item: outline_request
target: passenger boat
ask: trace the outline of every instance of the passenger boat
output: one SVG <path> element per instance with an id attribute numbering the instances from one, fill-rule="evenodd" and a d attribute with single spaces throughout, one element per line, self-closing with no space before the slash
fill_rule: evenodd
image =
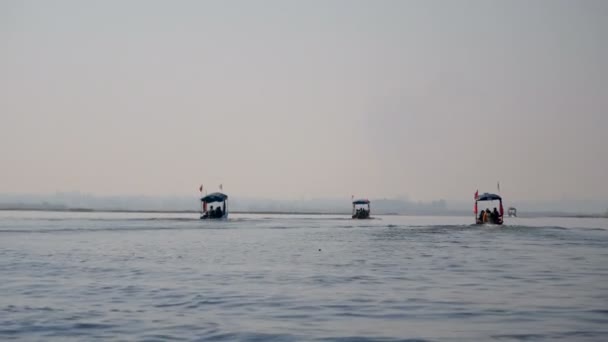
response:
<path id="1" fill-rule="evenodd" d="M 475 220 L 476 224 L 489 224 L 502 225 L 503 223 L 504 211 L 502 202 L 502 198 L 497 194 L 487 193 L 480 195 L 479 196 L 477 191 L 475 194 L 475 203 L 474 208 Z M 499 208 L 496 215 L 493 214 L 493 211 L 482 210 L 482 214 L 478 215 L 478 202 L 489 202 L 491 203 L 498 200 L 499 204 Z"/>
<path id="2" fill-rule="evenodd" d="M 228 210 L 227 205 L 228 195 L 218 192 L 214 192 L 205 196 L 201 198 L 202 207 L 200 219 L 226 220 L 228 217 Z M 221 208 L 219 205 L 214 209 L 212 205 L 208 209 L 208 205 L 213 203 L 222 203 Z"/>
<path id="3" fill-rule="evenodd" d="M 366 199 L 359 199 L 357 200 L 353 200 L 352 205 L 353 205 L 352 214 L 352 218 L 355 219 L 369 219 L 370 217 L 371 209 L 370 205 L 370 201 Z"/>

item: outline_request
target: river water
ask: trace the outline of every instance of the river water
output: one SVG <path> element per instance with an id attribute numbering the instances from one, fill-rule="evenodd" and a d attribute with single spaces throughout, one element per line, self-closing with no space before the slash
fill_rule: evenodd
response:
<path id="1" fill-rule="evenodd" d="M 0 340 L 102 340 L 307 341 L 526 341 L 531 340 L 608 341 L 608 219 L 511 218 L 501 227 L 471 225 L 472 217 L 379 216 L 372 220 L 355 221 L 343 216 L 319 215 L 231 215 L 229 222 L 207 222 L 189 214 L 21 212 L 0 211 Z"/>

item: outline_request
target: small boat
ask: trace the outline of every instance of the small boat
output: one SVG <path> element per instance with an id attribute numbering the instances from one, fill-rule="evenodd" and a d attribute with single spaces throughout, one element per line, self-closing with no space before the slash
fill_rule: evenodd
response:
<path id="1" fill-rule="evenodd" d="M 214 192 L 205 196 L 201 198 L 202 208 L 200 219 L 204 219 L 225 220 L 228 218 L 228 210 L 227 205 L 228 195 L 218 192 Z M 212 203 L 224 203 L 220 208 L 219 204 L 215 209 L 211 205 L 209 209 L 207 205 Z"/>
<path id="2" fill-rule="evenodd" d="M 477 191 L 475 194 L 475 203 L 474 208 L 475 220 L 476 224 L 487 224 L 502 225 L 503 223 L 504 210 L 503 208 L 502 199 L 499 195 L 490 193 L 485 193 L 479 196 Z M 492 211 L 484 210 L 478 216 L 478 202 L 489 202 L 491 203 L 498 200 L 499 204 L 499 209 L 496 216 Z"/>
<path id="3" fill-rule="evenodd" d="M 370 217 L 371 210 L 370 205 L 370 201 L 366 199 L 359 199 L 357 200 L 353 200 L 352 205 L 353 205 L 352 214 L 352 218 L 355 219 L 369 219 Z"/>
<path id="4" fill-rule="evenodd" d="M 514 207 L 509 207 L 508 210 L 508 216 L 511 217 L 517 217 L 517 209 Z"/>

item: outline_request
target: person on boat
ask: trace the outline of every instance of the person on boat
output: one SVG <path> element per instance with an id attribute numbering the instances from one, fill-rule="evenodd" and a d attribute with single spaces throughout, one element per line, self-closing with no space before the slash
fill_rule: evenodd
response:
<path id="1" fill-rule="evenodd" d="M 478 222 L 479 224 L 483 223 L 485 211 L 483 210 L 481 210 L 479 215 Z"/>
<path id="2" fill-rule="evenodd" d="M 493 223 L 498 224 L 499 224 L 500 216 L 498 212 L 496 207 L 495 206 L 492 213 L 493 215 Z"/>
<path id="3" fill-rule="evenodd" d="M 488 223 L 491 222 L 491 213 L 489 209 L 490 208 L 486 208 L 483 221 L 484 223 Z"/>
<path id="4" fill-rule="evenodd" d="M 220 206 L 219 205 L 216 209 L 215 217 L 217 218 L 221 218 L 223 215 L 223 214 L 222 210 Z"/>
<path id="5" fill-rule="evenodd" d="M 215 211 L 213 206 L 211 204 L 208 217 L 211 218 L 215 218 Z"/>

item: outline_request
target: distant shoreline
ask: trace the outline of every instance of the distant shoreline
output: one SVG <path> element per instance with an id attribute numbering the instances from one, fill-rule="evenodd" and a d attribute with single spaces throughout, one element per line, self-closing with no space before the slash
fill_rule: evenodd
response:
<path id="1" fill-rule="evenodd" d="M 99 209 L 77 208 L 59 208 L 55 209 L 51 208 L 0 208 L 0 211 L 23 211 L 46 212 L 78 212 L 89 213 L 87 212 L 96 213 L 146 213 L 179 214 L 200 214 L 200 211 L 188 210 L 138 210 L 116 209 Z M 275 211 L 230 211 L 230 213 L 237 214 L 272 214 L 295 215 L 350 215 L 350 212 L 303 212 Z M 397 214 L 377 214 L 380 215 L 399 215 Z"/>
<path id="2" fill-rule="evenodd" d="M 188 210 L 138 210 L 116 209 L 101 209 L 79 208 L 15 208 L 7 207 L 5 208 L 0 208 L 0 211 L 20 211 L 43 212 L 56 212 L 79 213 L 123 213 L 178 214 L 200 214 L 200 211 Z M 319 212 L 309 211 L 311 212 L 301 211 L 296 212 L 288 211 L 229 211 L 234 214 L 255 214 L 278 215 L 346 215 L 350 216 L 351 212 Z M 538 213 L 533 212 L 518 216 L 524 218 L 554 217 L 555 218 L 585 218 L 589 219 L 608 218 L 608 216 L 599 214 L 581 214 L 559 213 Z M 377 213 L 378 216 L 457 216 L 462 217 L 470 216 L 469 214 L 454 212 L 449 212 L 445 213 Z M 509 219 L 516 219 L 517 217 L 512 217 Z"/>

